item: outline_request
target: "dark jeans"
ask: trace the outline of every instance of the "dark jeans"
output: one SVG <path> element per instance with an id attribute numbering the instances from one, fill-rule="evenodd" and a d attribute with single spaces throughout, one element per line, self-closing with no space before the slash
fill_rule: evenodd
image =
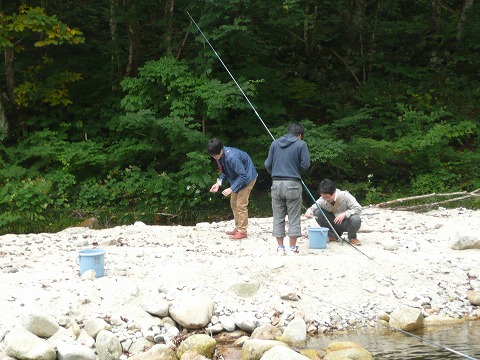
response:
<path id="1" fill-rule="evenodd" d="M 335 224 L 334 219 L 335 217 L 333 213 L 326 211 L 322 209 L 325 216 L 321 214 L 318 208 L 314 211 L 314 215 L 317 222 L 321 227 L 329 228 L 328 236 L 336 238 L 336 236 L 332 230 L 325 217 L 326 216 L 328 220 L 335 230 L 340 237 L 341 237 L 344 232 L 347 232 L 348 236 L 348 240 L 353 238 L 357 238 L 357 233 L 360 228 L 361 224 L 361 219 L 359 215 L 352 215 L 348 218 L 345 218 L 341 224 Z"/>

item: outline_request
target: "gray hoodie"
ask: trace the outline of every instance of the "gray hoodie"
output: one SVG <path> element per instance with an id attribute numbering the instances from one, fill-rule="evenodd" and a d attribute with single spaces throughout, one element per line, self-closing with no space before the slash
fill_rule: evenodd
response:
<path id="1" fill-rule="evenodd" d="M 271 143 L 267 159 L 265 161 L 265 168 L 272 176 L 272 178 L 291 178 L 301 180 L 301 174 L 309 168 L 310 164 L 310 157 L 308 148 L 305 142 L 290 134 L 286 134 Z"/>

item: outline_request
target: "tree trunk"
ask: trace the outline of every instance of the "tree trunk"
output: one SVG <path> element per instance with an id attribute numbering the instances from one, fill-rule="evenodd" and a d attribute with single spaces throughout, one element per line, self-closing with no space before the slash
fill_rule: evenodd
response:
<path id="1" fill-rule="evenodd" d="M 127 2 L 130 7 L 129 9 L 130 19 L 127 26 L 128 38 L 128 60 L 125 72 L 125 77 L 133 77 L 137 76 L 138 72 L 139 63 L 140 41 L 140 25 L 137 16 L 136 3 L 135 1 Z"/>
<path id="2" fill-rule="evenodd" d="M 6 103 L 10 104 L 10 109 L 17 109 L 14 90 L 15 89 L 14 64 L 14 49 L 11 47 L 5 47 L 4 51 L 5 65 L 5 72 L 7 93 L 6 100 L 2 99 L 0 101 L 2 101 L 2 112 L 4 113 L 3 120 L 6 122 L 5 127 L 10 134 L 17 128 L 18 124 L 13 122 L 14 116 L 7 116 L 6 107 L 7 109 Z"/>
<path id="3" fill-rule="evenodd" d="M 7 94 L 9 102 L 14 105 L 15 103 L 15 96 L 14 91 L 15 87 L 14 74 L 14 65 L 13 67 L 14 59 L 14 51 L 12 47 L 5 47 L 4 51 L 5 63 L 5 72 L 6 80 Z"/>
<path id="4" fill-rule="evenodd" d="M 440 32 L 441 25 L 441 21 L 440 17 L 441 17 L 442 4 L 442 0 L 432 0 L 431 5 L 431 19 L 430 24 L 431 30 L 434 35 L 438 35 Z"/>
<path id="5" fill-rule="evenodd" d="M 345 52 L 346 53 L 345 58 L 348 61 L 342 60 L 349 69 L 357 82 L 360 86 L 361 83 L 357 75 L 358 73 L 362 72 L 362 80 L 366 81 L 366 74 L 362 33 L 364 27 L 366 12 L 366 0 L 353 0 L 351 4 L 351 9 L 349 15 L 349 19 L 344 36 Z M 340 55 L 336 54 L 337 58 Z"/>
<path id="6" fill-rule="evenodd" d="M 120 53 L 120 47 L 118 41 L 118 0 L 110 0 L 110 15 L 109 24 L 112 43 L 112 61 L 117 71 L 118 79 L 113 81 L 112 88 L 116 88 L 118 84 L 117 82 L 122 79 L 124 75 Z"/>
<path id="7" fill-rule="evenodd" d="M 318 77 L 319 73 L 318 68 L 318 63 L 315 59 L 315 49 L 317 48 L 315 45 L 315 36 L 317 25 L 318 9 L 314 2 L 310 0 L 305 0 L 303 6 L 303 37 L 298 37 L 303 43 L 305 55 L 304 59 L 298 69 L 300 75 L 309 81 L 318 81 Z"/>
<path id="8" fill-rule="evenodd" d="M 173 24 L 173 17 L 175 0 L 166 0 L 165 5 L 165 17 L 166 21 L 165 36 L 164 42 L 165 44 L 166 54 L 170 56 L 173 52 L 173 48 L 172 41 L 173 37 L 172 34 L 174 33 Z"/>
<path id="9" fill-rule="evenodd" d="M 313 52 L 314 37 L 316 20 L 316 7 L 314 7 L 310 0 L 306 0 L 304 6 L 304 12 L 305 16 L 304 21 L 304 40 L 305 54 L 308 60 L 312 56 Z"/>
<path id="10" fill-rule="evenodd" d="M 365 19 L 366 5 L 366 0 L 353 0 L 352 3 L 352 9 L 351 9 L 349 22 L 347 30 L 347 38 L 350 49 L 354 48 L 356 44 L 358 44 L 361 37 L 361 33 L 363 29 Z"/>
<path id="11" fill-rule="evenodd" d="M 464 33 L 465 26 L 467 19 L 467 14 L 473 6 L 474 2 L 474 0 L 465 0 L 465 2 L 463 6 L 462 11 L 459 18 L 457 23 L 456 36 L 456 40 L 458 41 L 462 40 Z"/>
<path id="12" fill-rule="evenodd" d="M 8 134 L 8 129 L 9 129 L 8 125 L 8 121 L 5 108 L 4 101 L 6 97 L 7 96 L 3 96 L 4 95 L 0 93 L 0 141 L 4 140 Z"/>

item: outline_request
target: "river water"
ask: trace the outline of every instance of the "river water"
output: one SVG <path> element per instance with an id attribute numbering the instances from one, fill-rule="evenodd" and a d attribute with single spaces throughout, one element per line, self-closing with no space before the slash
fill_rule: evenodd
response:
<path id="1" fill-rule="evenodd" d="M 322 336 L 309 339 L 307 348 L 322 350 L 330 341 L 351 341 L 361 346 L 372 353 L 375 360 L 381 359 L 390 360 L 401 360 L 462 359 L 480 359 L 480 320 L 464 322 L 446 326 L 431 327 L 422 332 L 414 332 L 415 335 L 425 339 L 425 341 L 401 333 L 386 329 L 369 330 L 327 335 Z M 463 355 L 446 350 L 444 347 L 446 347 Z"/>
<path id="2" fill-rule="evenodd" d="M 416 338 L 384 327 L 376 329 L 360 330 L 353 332 L 338 333 L 309 338 L 306 348 L 319 350 L 321 354 L 327 344 L 333 341 L 346 341 L 353 342 L 371 352 L 375 360 L 419 360 L 454 359 L 469 359 L 480 360 L 480 320 L 475 320 L 444 326 L 431 327 L 421 332 L 415 332 Z M 236 348 L 229 344 L 219 345 L 220 352 L 225 360 L 242 360 L 241 348 Z M 444 349 L 448 347 L 451 351 Z"/>

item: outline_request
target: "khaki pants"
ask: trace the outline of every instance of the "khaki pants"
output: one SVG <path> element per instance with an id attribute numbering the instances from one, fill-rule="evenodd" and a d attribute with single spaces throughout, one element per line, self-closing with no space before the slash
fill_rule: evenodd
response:
<path id="1" fill-rule="evenodd" d="M 232 211 L 234 216 L 235 226 L 239 232 L 243 233 L 247 233 L 248 221 L 248 209 L 249 197 L 252 190 L 256 182 L 256 177 L 245 188 L 241 190 L 237 193 L 231 193 L 230 203 Z"/>

